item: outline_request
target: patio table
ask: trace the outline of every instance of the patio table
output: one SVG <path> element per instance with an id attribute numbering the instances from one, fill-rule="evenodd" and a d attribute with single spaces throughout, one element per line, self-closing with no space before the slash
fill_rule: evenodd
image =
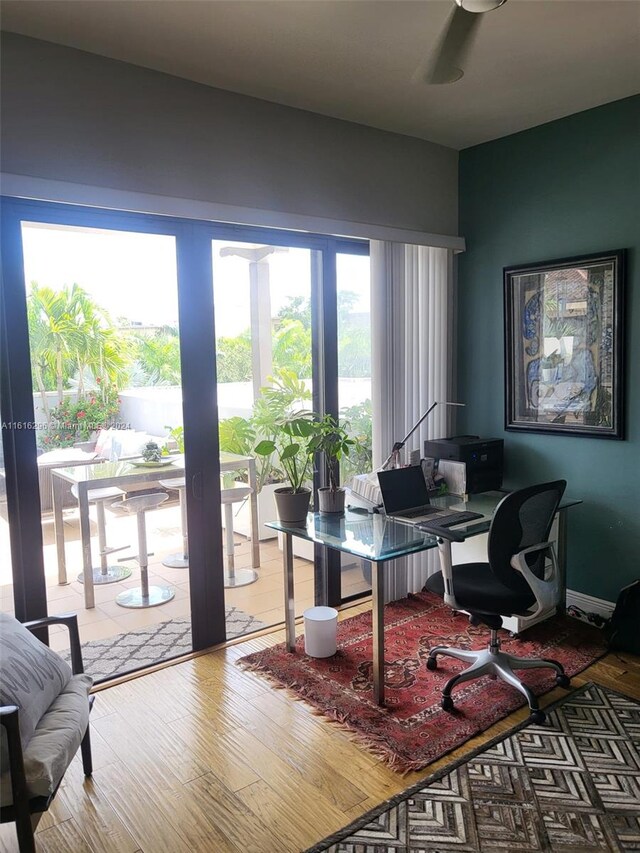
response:
<path id="1" fill-rule="evenodd" d="M 85 607 L 89 609 L 95 607 L 94 586 L 93 582 L 88 494 L 92 489 L 116 486 L 126 491 L 127 485 L 157 482 L 159 478 L 166 480 L 185 476 L 184 464 L 179 462 L 161 468 L 147 469 L 136 466 L 129 461 L 121 461 L 52 469 L 54 525 L 58 568 L 58 584 L 63 585 L 68 583 L 65 551 L 63 513 L 64 483 L 77 485 L 83 565 Z M 250 503 L 252 556 L 252 566 L 257 569 L 260 565 L 257 505 L 257 480 L 255 458 L 222 451 L 220 455 L 220 472 L 247 469 L 249 484 L 252 489 L 249 499 Z"/>

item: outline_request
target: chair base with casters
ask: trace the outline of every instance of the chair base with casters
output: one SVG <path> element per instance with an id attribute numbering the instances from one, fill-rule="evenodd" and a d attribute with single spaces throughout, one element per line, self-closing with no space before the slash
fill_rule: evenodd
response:
<path id="1" fill-rule="evenodd" d="M 132 573 L 131 569 L 125 566 L 109 564 L 107 558 L 111 554 L 125 549 L 129 546 L 108 547 L 106 537 L 106 527 L 105 506 L 107 502 L 113 502 L 115 498 L 121 497 L 125 493 L 117 487 L 110 487 L 99 489 L 95 489 L 88 492 L 88 502 L 96 504 L 100 565 L 92 569 L 93 585 L 101 585 L 113 583 L 128 579 Z M 79 494 L 75 483 L 71 488 L 72 495 L 77 499 Z M 84 583 L 84 573 L 80 573 L 77 578 L 80 583 Z"/>
<path id="2" fill-rule="evenodd" d="M 123 607 L 137 609 L 158 606 L 171 601 L 175 596 L 175 589 L 169 585 L 149 585 L 148 574 L 148 558 L 145 516 L 146 512 L 156 508 L 169 498 L 165 492 L 136 496 L 111 505 L 114 510 L 131 515 L 136 515 L 138 532 L 138 555 L 135 559 L 139 563 L 141 575 L 141 586 L 123 591 L 115 599 L 117 604 Z"/>
<path id="3" fill-rule="evenodd" d="M 515 674 L 514 669 L 520 670 L 547 667 L 556 671 L 556 685 L 566 689 L 570 688 L 570 680 L 560 663 L 552 659 L 529 659 L 521 658 L 502 651 L 498 634 L 498 628 L 491 628 L 490 640 L 486 650 L 477 651 L 454 649 L 442 646 L 435 647 L 430 650 L 426 665 L 429 670 L 437 670 L 437 656 L 441 655 L 451 657 L 469 664 L 467 668 L 450 678 L 443 689 L 441 707 L 446 711 L 453 711 L 454 703 L 451 694 L 452 689 L 459 684 L 480 678 L 485 675 L 493 675 L 512 686 L 524 695 L 530 710 L 532 722 L 540 724 L 545 721 L 545 713 L 539 709 L 537 697 L 523 681 Z M 480 621 L 471 616 L 472 624 Z"/>
<path id="4" fill-rule="evenodd" d="M 554 517 L 566 486 L 566 481 L 556 481 L 522 489 L 507 495 L 496 508 L 489 533 L 488 548 L 488 563 L 471 563 L 452 566 L 451 545 L 454 535 L 449 539 L 446 531 L 439 532 L 438 545 L 442 570 L 428 578 L 424 588 L 441 596 L 452 609 L 469 613 L 472 625 L 484 624 L 491 630 L 487 650 L 478 651 L 437 646 L 430 650 L 426 665 L 429 670 L 436 670 L 438 655 L 448 656 L 468 664 L 467 668 L 448 679 L 442 693 L 442 707 L 446 712 L 454 709 L 452 690 L 458 685 L 490 674 L 507 683 L 525 696 L 533 722 L 542 724 L 546 718 L 535 695 L 514 671 L 548 667 L 555 672 L 557 685 L 566 689 L 570 687 L 570 679 L 559 661 L 544 658 L 536 659 L 520 658 L 502 651 L 498 634 L 502 624 L 502 616 L 537 616 L 557 603 L 559 588 L 559 571 L 553 543 L 548 541 Z"/>
<path id="5" fill-rule="evenodd" d="M 189 564 L 188 553 L 188 541 L 186 503 L 186 478 L 179 478 L 175 479 L 158 481 L 161 488 L 177 490 L 179 493 L 179 498 L 181 517 L 181 527 L 183 543 L 183 549 L 182 553 L 169 555 L 161 561 L 163 565 L 170 568 L 188 568 Z"/>
<path id="6" fill-rule="evenodd" d="M 225 526 L 225 550 L 227 560 L 224 575 L 224 588 L 232 588 L 250 585 L 258 580 L 258 573 L 252 569 L 235 569 L 233 523 L 233 504 L 244 500 L 251 494 L 252 490 L 249 486 L 236 482 L 233 486 L 221 489 L 221 502 L 224 508 Z"/>

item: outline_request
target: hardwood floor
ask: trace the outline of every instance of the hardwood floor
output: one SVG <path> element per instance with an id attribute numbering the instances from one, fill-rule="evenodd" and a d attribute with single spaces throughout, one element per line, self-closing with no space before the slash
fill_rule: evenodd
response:
<path id="1" fill-rule="evenodd" d="M 234 665 L 239 657 L 283 639 L 283 631 L 277 631 L 196 657 L 99 691 L 92 716 L 94 776 L 85 782 L 78 756 L 71 765 L 50 811 L 43 816 L 36 835 L 39 851 L 50 853 L 258 853 L 298 853 L 412 783 L 525 718 L 522 709 L 426 769 L 404 776 L 394 773 L 349 739 L 349 734 L 314 713 L 308 705 Z M 574 686 L 592 680 L 640 699 L 640 659 L 624 654 L 611 654 L 573 679 Z M 18 851 L 13 824 L 0 827 L 0 851 Z M 343 619 L 370 606 L 361 604 L 340 613 Z M 543 698 L 543 705 L 565 694 L 558 688 Z"/>

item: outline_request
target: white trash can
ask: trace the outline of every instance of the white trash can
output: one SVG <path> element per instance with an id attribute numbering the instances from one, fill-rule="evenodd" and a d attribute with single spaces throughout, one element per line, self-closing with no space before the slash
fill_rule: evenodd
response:
<path id="1" fill-rule="evenodd" d="M 311 657 L 324 658 L 335 655 L 337 647 L 337 623 L 338 611 L 334 608 L 322 606 L 315 606 L 304 611 L 304 629 L 305 653 Z"/>

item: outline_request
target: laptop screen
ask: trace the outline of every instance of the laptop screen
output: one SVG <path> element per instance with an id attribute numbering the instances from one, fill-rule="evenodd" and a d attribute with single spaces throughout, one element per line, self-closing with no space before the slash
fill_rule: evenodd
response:
<path id="1" fill-rule="evenodd" d="M 429 504 L 428 491 L 421 466 L 418 465 L 378 472 L 378 477 L 384 509 L 387 514 L 396 513 Z"/>

